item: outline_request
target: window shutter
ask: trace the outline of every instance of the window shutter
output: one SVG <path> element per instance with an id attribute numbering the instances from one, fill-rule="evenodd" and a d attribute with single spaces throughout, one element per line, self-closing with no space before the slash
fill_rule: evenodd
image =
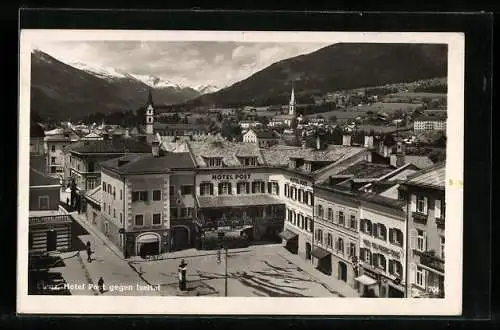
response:
<path id="1" fill-rule="evenodd" d="M 218 186 L 218 195 L 221 195 L 222 193 L 222 183 L 219 183 Z"/>
<path id="2" fill-rule="evenodd" d="M 370 220 L 365 220 L 366 222 L 366 233 L 370 235 L 372 235 L 372 224 Z"/>
<path id="3" fill-rule="evenodd" d="M 377 267 L 379 265 L 378 254 L 372 254 L 372 262 L 373 266 Z"/>
<path id="4" fill-rule="evenodd" d="M 213 184 L 211 184 L 209 185 L 210 189 L 210 195 L 213 195 L 214 193 L 214 188 Z"/>
<path id="5" fill-rule="evenodd" d="M 242 183 L 237 183 L 237 194 L 240 194 L 241 192 L 241 187 Z"/>
<path id="6" fill-rule="evenodd" d="M 232 183 L 229 182 L 228 185 L 228 194 L 232 194 Z"/>
<path id="7" fill-rule="evenodd" d="M 148 191 L 145 191 L 144 194 L 144 201 L 148 201 Z"/>
<path id="8" fill-rule="evenodd" d="M 364 232 L 365 230 L 365 223 L 364 219 L 360 219 L 359 222 L 360 227 L 360 231 Z"/>
<path id="9" fill-rule="evenodd" d="M 377 237 L 379 236 L 378 225 L 379 224 L 376 223 L 372 224 L 372 232 L 371 230 L 372 236 Z"/>
<path id="10" fill-rule="evenodd" d="M 415 263 L 411 263 L 410 266 L 410 270 L 409 268 L 410 273 L 409 276 L 410 280 L 410 284 L 416 284 L 416 275 L 417 267 Z"/>
<path id="11" fill-rule="evenodd" d="M 428 213 L 428 198 L 426 197 L 424 197 L 424 206 L 423 213 L 427 215 Z"/>
<path id="12" fill-rule="evenodd" d="M 255 193 L 256 191 L 256 182 L 252 182 L 252 193 Z"/>
<path id="13" fill-rule="evenodd" d="M 389 231 L 389 242 L 392 243 L 394 242 L 394 237 L 393 237 L 395 232 L 394 229 L 390 228 Z"/>
<path id="14" fill-rule="evenodd" d="M 403 234 L 400 230 L 397 230 L 396 232 L 398 239 L 399 244 L 402 246 L 404 246 L 404 242 L 405 244 Z"/>
<path id="15" fill-rule="evenodd" d="M 279 187 L 279 184 L 277 183 L 275 183 L 276 187 L 276 195 L 279 195 L 280 194 L 279 189 L 280 191 Z"/>
<path id="16" fill-rule="evenodd" d="M 267 184 L 267 188 L 269 195 L 272 191 L 272 184 L 273 183 L 269 182 Z"/>
<path id="17" fill-rule="evenodd" d="M 394 270 L 394 262 L 393 260 L 389 260 L 389 264 L 388 271 L 391 275 L 392 274 L 394 273 L 393 268 Z"/>
<path id="18" fill-rule="evenodd" d="M 416 202 L 417 196 L 414 194 L 412 194 L 411 197 L 411 209 L 410 207 L 411 212 L 416 212 Z"/>
<path id="19" fill-rule="evenodd" d="M 339 223 L 339 211 L 335 211 L 335 222 Z"/>
<path id="20" fill-rule="evenodd" d="M 416 249 L 417 247 L 417 238 L 418 234 L 416 229 L 412 229 L 411 228 L 409 237 L 410 241 L 410 249 Z"/>
<path id="21" fill-rule="evenodd" d="M 424 230 L 423 234 L 424 246 L 424 251 L 427 251 L 427 234 Z"/>
<path id="22" fill-rule="evenodd" d="M 381 224 L 379 225 L 380 229 L 382 235 L 381 235 L 385 242 L 386 239 L 387 241 L 387 230 L 385 225 Z"/>
<path id="23" fill-rule="evenodd" d="M 261 182 L 261 187 L 260 192 L 263 193 L 265 192 L 265 182 Z"/>
<path id="24" fill-rule="evenodd" d="M 440 218 L 441 216 L 441 201 L 440 199 L 436 199 L 435 202 L 434 214 L 435 218 Z"/>

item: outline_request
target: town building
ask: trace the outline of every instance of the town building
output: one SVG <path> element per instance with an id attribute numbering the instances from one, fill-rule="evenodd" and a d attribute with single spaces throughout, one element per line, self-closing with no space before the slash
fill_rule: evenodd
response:
<path id="1" fill-rule="evenodd" d="M 181 245 L 189 245 L 192 239 L 190 233 L 194 225 L 192 219 L 193 200 L 192 191 L 192 179 L 194 175 L 193 161 L 189 153 L 174 153 L 166 152 L 161 149 L 159 141 L 154 141 L 150 154 L 130 154 L 109 160 L 101 163 L 102 180 L 100 215 L 97 219 L 97 226 L 111 241 L 123 251 L 125 257 L 153 255 L 175 249 Z M 175 216 L 174 210 L 185 210 Z M 180 232 L 175 231 L 175 227 L 183 228 Z"/>
<path id="2" fill-rule="evenodd" d="M 70 249 L 71 245 L 71 228 L 72 220 L 71 216 L 64 213 L 59 209 L 59 195 L 61 190 L 61 186 L 58 179 L 50 177 L 46 174 L 34 169 L 30 169 L 29 180 L 29 249 L 29 253 L 45 253 L 55 251 L 62 251 Z"/>
<path id="3" fill-rule="evenodd" d="M 256 144 L 259 148 L 267 148 L 279 143 L 280 141 L 280 137 L 276 131 L 270 130 L 265 130 L 249 129 L 243 136 L 243 142 L 248 143 L 252 143 Z"/>
<path id="4" fill-rule="evenodd" d="M 163 137 L 170 137 L 171 139 L 175 139 L 179 138 L 181 139 L 186 138 L 184 139 L 200 140 L 209 135 L 210 133 L 209 125 L 205 124 L 181 123 L 170 124 L 156 122 L 154 125 L 154 132 L 159 135 Z"/>
<path id="5" fill-rule="evenodd" d="M 444 289 L 445 241 L 445 164 L 439 162 L 433 166 L 413 174 L 400 186 L 401 194 L 405 196 L 408 218 L 409 247 L 408 252 L 408 292 L 411 297 L 444 297 Z"/>
<path id="6" fill-rule="evenodd" d="M 46 132 L 44 140 L 45 144 L 45 148 L 47 151 L 47 158 L 46 156 L 48 174 L 52 175 L 56 175 L 63 178 L 64 172 L 64 149 L 71 144 L 80 140 L 80 137 L 76 133 L 69 129 L 63 129 L 61 128 Z"/>
<path id="7" fill-rule="evenodd" d="M 418 117 L 414 119 L 414 132 L 429 131 L 435 131 L 437 130 L 446 131 L 446 116 L 436 116 L 424 115 Z"/>
<path id="8" fill-rule="evenodd" d="M 36 123 L 31 123 L 30 128 L 30 155 L 45 155 L 46 153 L 44 140 L 45 134 L 43 127 L 40 124 Z"/>
<path id="9" fill-rule="evenodd" d="M 297 118 L 296 107 L 296 103 L 294 90 L 292 87 L 292 90 L 290 100 L 288 107 L 288 113 L 284 115 L 278 115 L 273 117 L 268 124 L 269 127 L 284 127 L 293 128 L 294 121 L 296 122 Z"/>
<path id="10" fill-rule="evenodd" d="M 122 156 L 128 153 L 151 153 L 151 147 L 146 141 L 142 141 L 130 138 L 124 138 L 117 136 L 111 136 L 104 135 L 103 139 L 90 141 L 88 140 L 83 140 L 67 146 L 64 152 L 64 174 L 65 182 L 69 183 L 74 180 L 79 191 L 91 190 L 100 184 L 101 173 L 99 163 L 103 161 Z"/>
<path id="11" fill-rule="evenodd" d="M 359 196 L 360 204 L 359 214 L 360 218 L 360 230 L 359 277 L 355 279 L 360 283 L 360 294 L 370 296 L 367 290 L 372 290 L 374 296 L 378 297 L 401 298 L 406 297 L 406 236 L 406 205 L 404 201 L 387 197 L 372 193 L 364 193 Z"/>
<path id="12" fill-rule="evenodd" d="M 245 121 L 240 121 L 239 124 L 242 130 L 257 129 L 259 129 L 263 127 L 263 125 L 261 122 L 257 121 L 243 120 Z"/>

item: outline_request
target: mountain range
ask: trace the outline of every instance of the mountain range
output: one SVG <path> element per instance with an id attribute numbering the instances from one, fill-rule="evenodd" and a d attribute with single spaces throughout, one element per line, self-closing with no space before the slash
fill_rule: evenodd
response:
<path id="1" fill-rule="evenodd" d="M 284 104 L 288 102 L 293 85 L 298 103 L 310 101 L 313 95 L 319 96 L 332 91 L 384 85 L 388 84 L 413 81 L 430 78 L 447 76 L 447 46 L 439 44 L 392 44 L 370 43 L 337 43 L 308 54 L 286 59 L 275 63 L 245 79 L 217 92 L 203 95 L 187 103 L 191 105 L 232 105 L 236 106 L 248 104 L 259 105 Z"/>
<path id="2" fill-rule="evenodd" d="M 279 61 L 243 80 L 223 89 L 210 85 L 193 87 L 187 87 L 156 77 L 129 73 L 111 68 L 90 66 L 82 63 L 65 64 L 47 54 L 37 50 L 33 51 L 31 57 L 31 110 L 41 117 L 61 120 L 82 118 L 94 112 L 108 113 L 129 110 L 136 110 L 145 105 L 148 90 L 152 90 L 153 98 L 156 104 L 170 105 L 175 104 L 187 107 L 212 105 L 225 106 L 287 104 L 293 86 L 298 103 L 310 101 L 313 94 L 318 96 L 332 91 L 374 86 L 447 76 L 447 46 L 438 44 L 391 44 L 369 43 L 337 43 L 323 48 L 315 52 Z"/>
<path id="3" fill-rule="evenodd" d="M 81 63 L 66 64 L 39 50 L 34 50 L 31 55 L 31 111 L 43 118 L 51 118 L 55 120 L 78 119 L 96 112 L 108 113 L 120 111 L 134 110 L 145 105 L 149 89 L 151 89 L 155 103 L 164 105 L 181 103 L 199 96 L 203 93 L 215 90 L 213 86 L 200 86 L 200 91 L 193 88 L 181 86 L 161 79 L 157 77 L 130 74 L 112 68 L 108 68 L 91 66 Z"/>

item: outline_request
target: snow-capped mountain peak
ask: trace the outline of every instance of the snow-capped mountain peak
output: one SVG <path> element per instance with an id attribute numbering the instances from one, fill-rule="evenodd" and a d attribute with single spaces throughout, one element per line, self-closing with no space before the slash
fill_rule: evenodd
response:
<path id="1" fill-rule="evenodd" d="M 207 94 L 215 92 L 219 90 L 219 87 L 218 87 L 214 85 L 201 85 L 197 87 L 196 86 L 196 90 L 202 94 Z"/>
<path id="2" fill-rule="evenodd" d="M 106 79 L 125 78 L 129 77 L 128 73 L 123 72 L 111 67 L 99 66 L 84 64 L 86 63 L 77 62 L 75 63 L 71 63 L 70 65 L 76 68 L 87 72 L 95 75 L 102 78 Z"/>
<path id="3" fill-rule="evenodd" d="M 158 77 L 146 75 L 132 74 L 131 75 L 131 76 L 149 86 L 153 88 L 161 88 L 172 87 L 182 89 L 183 87 L 182 85 L 176 84 L 164 79 Z"/>

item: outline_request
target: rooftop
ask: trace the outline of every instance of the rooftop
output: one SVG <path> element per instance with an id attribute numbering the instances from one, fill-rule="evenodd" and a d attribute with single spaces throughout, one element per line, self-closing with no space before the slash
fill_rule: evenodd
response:
<path id="1" fill-rule="evenodd" d="M 424 187 L 429 187 L 444 190 L 446 181 L 445 172 L 445 162 L 440 162 L 428 168 L 415 173 L 409 176 L 406 184 Z"/>
<path id="2" fill-rule="evenodd" d="M 257 161 L 259 165 L 264 165 L 264 159 L 258 147 L 254 144 L 233 142 L 219 139 L 218 140 L 206 141 L 188 141 L 186 142 L 195 159 L 196 165 L 202 167 L 206 167 L 205 157 L 206 158 L 222 157 L 223 164 L 227 167 L 236 166 L 242 166 L 238 157 L 257 157 Z"/>
<path id="3" fill-rule="evenodd" d="M 269 139 L 278 137 L 278 135 L 275 131 L 269 130 L 252 130 L 256 135 L 259 138 L 265 138 L 263 139 L 269 138 Z"/>
<path id="4" fill-rule="evenodd" d="M 127 152 L 134 153 L 151 153 L 151 146 L 146 143 L 148 142 L 143 142 L 132 139 L 120 138 L 116 138 L 114 139 L 109 139 L 93 141 L 80 141 L 73 144 L 67 147 L 67 150 L 71 152 L 83 154 L 90 153 L 123 153 Z"/>
<path id="5" fill-rule="evenodd" d="M 155 156 L 151 153 L 147 154 L 128 154 L 121 157 L 112 159 L 101 163 L 101 167 L 110 169 L 118 172 L 121 174 L 135 174 L 158 173 L 166 173 L 173 169 L 190 169 L 194 168 L 194 163 L 189 153 L 175 153 L 162 151 L 163 154 L 159 156 Z"/>
<path id="6" fill-rule="evenodd" d="M 414 117 L 414 121 L 446 121 L 447 117 L 446 118 L 446 113 L 442 114 L 436 115 L 433 116 L 427 115 L 421 115 L 415 118 Z"/>
<path id="7" fill-rule="evenodd" d="M 394 171 L 395 169 L 389 165 L 372 163 L 366 161 L 362 161 L 353 165 L 338 173 L 338 175 L 352 175 L 352 178 L 359 179 L 368 179 L 372 178 L 376 179 L 388 174 Z"/>
<path id="8" fill-rule="evenodd" d="M 85 195 L 86 198 L 91 200 L 97 204 L 99 204 L 100 206 L 101 200 L 102 187 L 103 186 L 99 185 L 98 186 L 91 190 L 87 191 L 87 192 Z"/>
<path id="9" fill-rule="evenodd" d="M 39 186 L 45 186 L 60 185 L 60 180 L 57 178 L 53 178 L 33 168 L 30 168 L 29 181 L 29 183 L 30 187 Z"/>
<path id="10" fill-rule="evenodd" d="M 402 200 L 394 199 L 372 193 L 363 193 L 358 195 L 361 202 L 366 201 L 364 202 L 369 202 L 394 208 L 401 209 L 406 205 L 406 202 Z"/>

